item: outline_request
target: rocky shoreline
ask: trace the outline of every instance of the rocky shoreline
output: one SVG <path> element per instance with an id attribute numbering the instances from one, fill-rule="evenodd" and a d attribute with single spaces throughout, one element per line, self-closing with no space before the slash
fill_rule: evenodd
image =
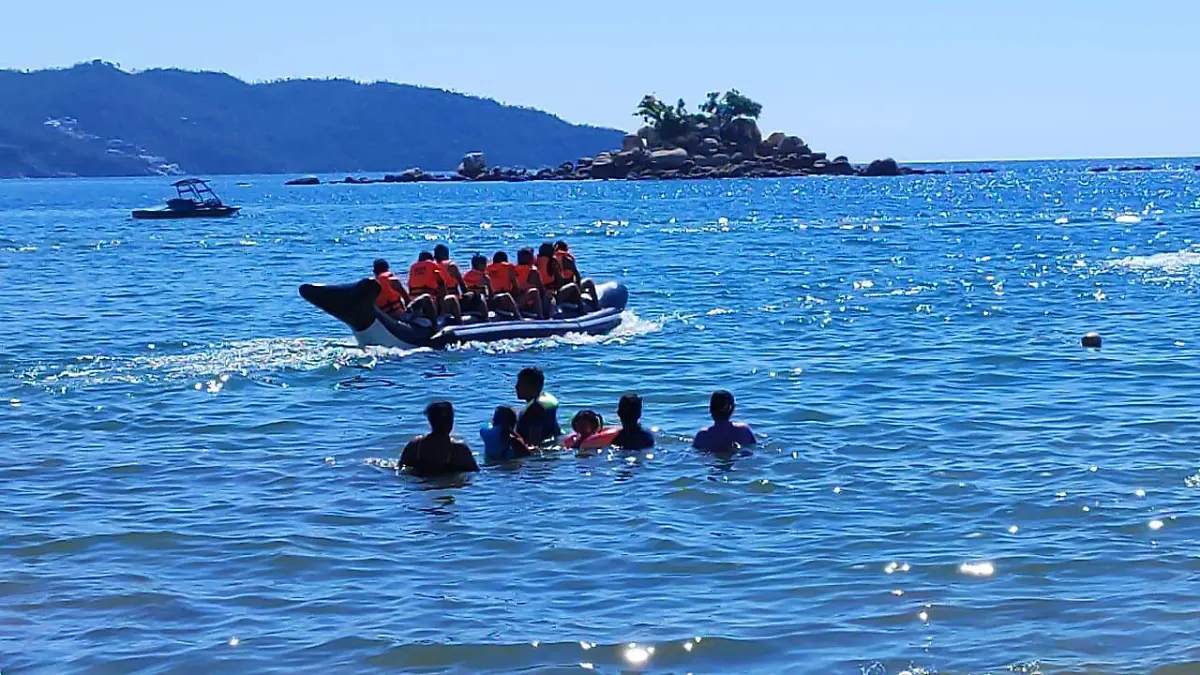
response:
<path id="1" fill-rule="evenodd" d="M 931 174 L 995 174 L 995 168 L 928 169 L 904 166 L 889 157 L 858 166 L 842 154 L 831 159 L 826 153 L 814 151 L 798 136 L 775 132 L 763 138 L 756 121 L 763 107 L 733 89 L 722 96 L 713 91 L 696 112 L 689 112 L 683 100 L 670 107 L 651 95 L 645 96 L 636 113 L 647 123 L 635 134 L 625 134 L 620 148 L 537 170 L 508 167 L 489 167 L 483 152 L 467 153 L 454 173 L 432 173 L 416 167 L 378 178 L 348 176 L 332 183 L 353 184 L 440 182 L 517 182 L 540 181 L 713 179 L 738 178 L 780 178 L 810 176 L 888 177 Z M 1086 170 L 1093 172 L 1154 170 L 1150 165 L 1094 166 Z M 286 185 L 316 185 L 322 182 L 315 175 L 288 180 Z"/>

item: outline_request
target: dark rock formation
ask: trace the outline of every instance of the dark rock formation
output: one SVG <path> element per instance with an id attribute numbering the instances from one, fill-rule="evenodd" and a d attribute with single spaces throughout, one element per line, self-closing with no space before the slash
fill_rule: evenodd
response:
<path id="1" fill-rule="evenodd" d="M 901 173 L 898 165 L 894 159 L 890 158 L 878 160 L 873 161 L 863 170 L 862 175 L 875 177 L 882 176 L 897 176 Z"/>
<path id="2" fill-rule="evenodd" d="M 472 152 L 465 155 L 458 166 L 457 173 L 469 179 L 475 179 L 485 172 L 487 165 L 486 158 L 482 152 Z"/>
<path id="3" fill-rule="evenodd" d="M 317 185 L 321 182 L 318 177 L 309 175 L 310 176 L 304 176 L 291 179 L 285 182 L 285 186 L 298 186 Z"/>
<path id="4" fill-rule="evenodd" d="M 650 153 L 649 162 L 652 168 L 660 170 L 676 170 L 686 162 L 689 158 L 687 151 L 680 148 L 665 150 L 658 150 Z"/>

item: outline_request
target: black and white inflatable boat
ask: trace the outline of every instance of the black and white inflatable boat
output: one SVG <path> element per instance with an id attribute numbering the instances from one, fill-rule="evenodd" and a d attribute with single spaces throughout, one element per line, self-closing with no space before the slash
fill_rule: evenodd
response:
<path id="1" fill-rule="evenodd" d="M 378 310 L 373 302 L 380 291 L 379 284 L 371 277 L 357 282 L 337 285 L 305 284 L 300 286 L 299 293 L 307 301 L 350 327 L 360 346 L 409 347 L 413 346 L 440 349 L 452 344 L 526 338 L 539 338 L 574 333 L 597 335 L 608 333 L 619 325 L 628 299 L 627 287 L 617 281 L 597 285 L 598 307 L 577 308 L 564 306 L 557 309 L 554 318 L 547 320 L 506 320 L 493 314 L 488 322 L 469 315 L 462 324 L 432 326 L 423 321 L 396 320 Z"/>

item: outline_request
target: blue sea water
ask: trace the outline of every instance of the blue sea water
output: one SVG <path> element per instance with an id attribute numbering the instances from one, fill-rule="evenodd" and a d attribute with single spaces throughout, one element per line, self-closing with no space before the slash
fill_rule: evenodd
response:
<path id="1" fill-rule="evenodd" d="M 168 189 L 160 179 L 0 181 L 0 672 L 855 673 L 1200 673 L 1200 311 L 1200 175 L 1181 159 L 1153 172 L 1093 174 L 1077 162 L 1008 163 L 990 175 L 687 182 L 387 185 L 284 188 L 280 177 L 219 178 L 213 186 L 245 212 L 226 221 L 133 222 L 127 211 L 160 202 Z M 459 256 L 567 237 L 587 274 L 628 284 L 631 309 L 615 334 L 466 346 L 451 351 L 356 349 L 347 329 L 297 297 L 300 282 L 359 279 L 379 254 L 400 262 L 444 240 Z M 421 407 L 436 397 L 455 401 L 460 434 L 480 450 L 476 431 L 511 394 L 517 370 L 539 364 L 568 415 L 589 406 L 612 418 L 621 392 L 641 391 L 660 445 L 650 453 L 553 454 L 455 480 L 423 481 L 382 468 L 423 425 Z M 713 388 L 731 388 L 761 444 L 743 457 L 707 457 L 689 449 Z M 1103 350 L 1081 350 L 1078 338 L 1092 329 L 1106 336 Z"/>

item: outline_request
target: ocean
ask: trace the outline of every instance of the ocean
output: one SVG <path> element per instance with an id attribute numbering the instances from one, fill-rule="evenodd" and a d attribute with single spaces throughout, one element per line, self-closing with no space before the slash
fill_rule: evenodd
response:
<path id="1" fill-rule="evenodd" d="M 1089 173 L 1087 162 L 998 163 L 996 174 L 722 181 L 284 186 L 281 176 L 217 177 L 212 186 L 245 211 L 230 220 L 131 221 L 130 209 L 158 204 L 172 191 L 165 179 L 0 180 L 0 673 L 626 673 L 1200 673 L 1200 304 L 1200 176 L 1190 160 L 1151 160 L 1160 171 Z M 566 238 L 586 275 L 629 285 L 630 307 L 614 334 L 468 345 L 445 352 L 356 348 L 348 329 L 298 298 L 299 283 L 354 281 L 381 255 L 402 268 L 421 250 L 445 241 L 458 258 Z M 541 366 L 566 418 L 588 406 L 613 421 L 620 394 L 639 391 L 659 445 L 649 452 L 555 453 L 456 479 L 422 480 L 387 469 L 407 440 L 426 429 L 421 409 L 434 398 L 455 402 L 458 434 L 480 452 L 478 430 L 499 403 L 514 405 L 515 373 L 527 365 Z M 736 457 L 703 455 L 689 448 L 717 388 L 731 389 L 760 444 Z M 1090 330 L 1105 336 L 1102 350 L 1084 350 L 1078 341 Z"/>

